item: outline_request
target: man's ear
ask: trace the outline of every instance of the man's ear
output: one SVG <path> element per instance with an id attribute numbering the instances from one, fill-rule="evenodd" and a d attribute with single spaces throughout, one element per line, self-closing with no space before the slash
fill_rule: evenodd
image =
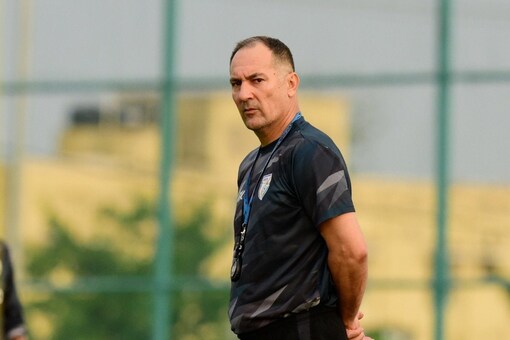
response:
<path id="1" fill-rule="evenodd" d="M 289 97 L 292 97 L 296 95 L 299 85 L 300 81 L 299 77 L 296 72 L 290 72 L 287 77 L 288 93 Z"/>

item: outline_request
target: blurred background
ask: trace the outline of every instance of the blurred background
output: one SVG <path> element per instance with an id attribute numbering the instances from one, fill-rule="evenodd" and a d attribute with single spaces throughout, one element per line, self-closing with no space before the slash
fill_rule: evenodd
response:
<path id="1" fill-rule="evenodd" d="M 378 340 L 401 340 L 510 338 L 510 81 L 510 3 L 505 0 L 420 1 L 416 0 L 314 0 L 209 1 L 205 0 L 0 0 L 0 229 L 12 252 L 18 286 L 31 339 L 234 339 L 227 320 L 227 311 L 237 167 L 246 153 L 258 146 L 256 137 L 244 127 L 230 96 L 228 59 L 236 42 L 251 35 L 269 35 L 282 39 L 292 50 L 301 79 L 300 102 L 305 118 L 332 136 L 346 157 L 353 181 L 353 194 L 360 222 L 369 246 L 369 283 L 362 308 L 366 332 Z"/>

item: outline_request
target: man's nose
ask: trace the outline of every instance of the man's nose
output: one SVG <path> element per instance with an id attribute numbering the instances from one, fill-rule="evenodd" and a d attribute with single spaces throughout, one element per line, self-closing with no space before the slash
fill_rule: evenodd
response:
<path id="1" fill-rule="evenodd" d="M 245 101 L 252 98 L 252 94 L 251 87 L 250 85 L 244 82 L 239 86 L 238 98 L 243 101 Z"/>

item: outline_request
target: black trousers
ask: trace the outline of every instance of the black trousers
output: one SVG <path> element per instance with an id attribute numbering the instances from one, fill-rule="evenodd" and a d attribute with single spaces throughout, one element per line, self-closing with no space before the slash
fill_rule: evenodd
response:
<path id="1" fill-rule="evenodd" d="M 347 340 L 347 335 L 337 308 L 323 306 L 319 305 L 307 311 L 291 315 L 283 319 L 274 322 L 255 331 L 237 335 L 240 340 Z"/>

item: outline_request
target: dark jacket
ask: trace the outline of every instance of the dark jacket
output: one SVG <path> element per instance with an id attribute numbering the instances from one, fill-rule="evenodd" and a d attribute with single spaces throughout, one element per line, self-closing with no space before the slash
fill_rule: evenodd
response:
<path id="1" fill-rule="evenodd" d="M 1 294 L 0 298 L 2 311 L 3 312 L 1 320 L 3 328 L 3 334 L 2 338 L 8 339 L 13 333 L 20 334 L 24 334 L 25 332 L 23 316 L 22 311 L 22 307 L 18 298 L 14 281 L 14 273 L 8 247 L 4 242 L 0 241 L 0 249 L 2 262 L 0 267 L 2 281 Z"/>

